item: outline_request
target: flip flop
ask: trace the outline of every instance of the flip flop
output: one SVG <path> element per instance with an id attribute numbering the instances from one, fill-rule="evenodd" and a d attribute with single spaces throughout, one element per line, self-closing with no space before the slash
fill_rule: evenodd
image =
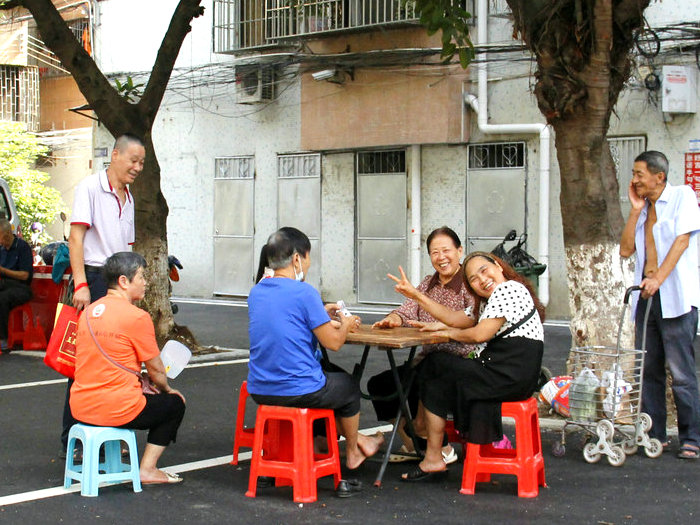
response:
<path id="1" fill-rule="evenodd" d="M 340 480 L 336 489 L 336 497 L 343 498 L 347 498 L 355 496 L 362 492 L 362 482 L 356 479 L 351 479 L 347 480 Z"/>
<path id="2" fill-rule="evenodd" d="M 696 460 L 700 458 L 700 449 L 696 447 L 692 446 L 688 444 L 685 444 L 680 447 L 677 456 L 680 459 L 692 460 Z"/>
<path id="3" fill-rule="evenodd" d="M 442 479 L 447 475 L 448 469 L 438 471 L 430 472 L 423 471 L 420 467 L 420 465 L 416 465 L 413 470 L 405 473 L 405 478 L 403 474 L 400 479 L 400 480 L 404 482 L 419 482 Z"/>
<path id="4" fill-rule="evenodd" d="M 458 456 L 454 448 L 455 447 L 451 447 L 449 452 L 447 455 L 444 451 L 442 452 L 443 460 L 447 466 L 448 465 L 454 463 L 458 461 Z"/>
<path id="5" fill-rule="evenodd" d="M 174 484 L 181 483 L 184 479 L 178 475 L 163 471 L 166 476 L 166 480 L 152 481 L 142 481 L 141 484 L 144 485 L 149 485 L 170 484 Z"/>

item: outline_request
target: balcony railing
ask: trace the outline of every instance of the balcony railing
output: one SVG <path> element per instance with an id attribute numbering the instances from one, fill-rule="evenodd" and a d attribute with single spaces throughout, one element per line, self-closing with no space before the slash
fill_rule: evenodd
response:
<path id="1" fill-rule="evenodd" d="M 416 22 L 417 18 L 412 1 L 405 3 L 401 0 L 264 0 L 214 0 L 214 51 L 221 53 L 229 53 L 241 49 L 276 45 L 287 39 L 337 31 L 358 29 L 396 24 Z"/>

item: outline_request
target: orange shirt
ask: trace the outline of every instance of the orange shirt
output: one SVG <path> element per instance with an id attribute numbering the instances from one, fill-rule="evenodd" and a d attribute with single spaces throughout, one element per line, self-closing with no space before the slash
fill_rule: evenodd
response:
<path id="1" fill-rule="evenodd" d="M 81 422 L 102 426 L 120 426 L 133 420 L 144 409 L 146 402 L 139 381 L 135 374 L 122 370 L 107 360 L 97 347 L 88 329 L 85 318 L 89 316 L 90 326 L 104 352 L 117 362 L 135 371 L 141 371 L 141 363 L 159 355 L 152 321 L 147 312 L 131 304 L 127 299 L 109 295 L 90 305 L 80 317 L 76 339 L 76 358 L 75 381 L 71 389 L 70 405 L 73 416 Z"/>

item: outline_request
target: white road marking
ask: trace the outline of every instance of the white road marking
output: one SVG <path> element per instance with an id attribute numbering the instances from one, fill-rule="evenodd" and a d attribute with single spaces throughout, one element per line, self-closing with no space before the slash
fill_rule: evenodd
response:
<path id="1" fill-rule="evenodd" d="M 61 378 L 63 379 L 47 380 L 5 385 L 0 385 L 0 390 L 9 390 L 29 387 L 50 385 L 55 384 L 66 383 L 68 378 Z M 215 366 L 247 363 L 250 360 L 246 358 L 245 359 L 241 359 L 222 361 L 215 361 L 200 363 L 189 365 L 185 368 L 195 368 Z"/>
<path id="2" fill-rule="evenodd" d="M 68 490 L 61 486 L 36 490 L 0 497 L 0 507 L 21 503 L 49 498 L 73 493 L 80 492 L 82 486 L 78 483 L 74 483 Z M 168 467 L 162 467 L 162 470 L 174 473 L 180 473 L 194 471 L 223 465 L 232 462 L 232 455 L 224 456 L 181 464 Z M 363 434 L 372 435 L 378 431 L 387 432 L 392 429 L 392 425 L 383 425 L 375 427 L 361 430 Z M 246 461 L 250 459 L 252 454 L 249 450 L 248 452 L 239 453 L 239 461 Z M 100 484 L 100 487 L 107 486 L 113 484 Z M 131 483 L 129 481 L 116 484 Z"/>
<path id="3" fill-rule="evenodd" d="M 0 385 L 0 390 L 7 390 L 23 388 L 37 386 L 42 386 L 46 385 L 63 383 L 67 382 L 67 377 L 62 379 L 50 380 L 30 382 L 24 383 L 5 385 Z"/>

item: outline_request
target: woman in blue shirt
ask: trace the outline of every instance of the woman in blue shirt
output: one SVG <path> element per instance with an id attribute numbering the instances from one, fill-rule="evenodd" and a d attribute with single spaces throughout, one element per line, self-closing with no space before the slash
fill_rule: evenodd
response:
<path id="1" fill-rule="evenodd" d="M 341 370 L 325 371 L 321 365 L 321 355 L 317 347 L 319 342 L 327 349 L 337 351 L 344 343 L 349 332 L 359 326 L 361 320 L 356 316 L 337 316 L 337 305 L 323 305 L 318 291 L 303 281 L 311 263 L 309 238 L 296 228 L 284 227 L 270 236 L 261 256 L 260 267 L 266 266 L 275 272 L 270 278 L 262 279 L 251 291 L 248 299 L 249 313 L 250 360 L 247 389 L 258 404 L 312 408 L 329 408 L 335 411 L 339 431 L 346 439 L 346 466 L 351 469 L 357 468 L 366 458 L 376 453 L 383 441 L 381 434 L 366 436 L 358 432 L 359 423 L 360 393 L 359 386 L 349 374 Z"/>

